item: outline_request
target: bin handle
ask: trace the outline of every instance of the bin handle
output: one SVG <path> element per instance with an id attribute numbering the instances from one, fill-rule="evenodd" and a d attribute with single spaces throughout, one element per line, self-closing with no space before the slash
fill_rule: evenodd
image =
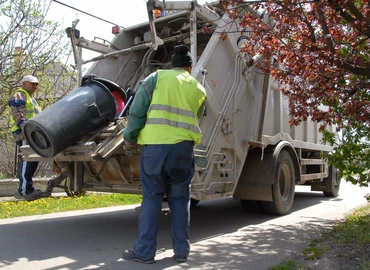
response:
<path id="1" fill-rule="evenodd" d="M 102 115 L 96 103 L 95 102 L 91 104 L 88 107 L 89 112 L 93 112 L 92 113 L 97 115 L 97 117 L 93 117 L 92 122 L 94 122 L 102 118 Z"/>

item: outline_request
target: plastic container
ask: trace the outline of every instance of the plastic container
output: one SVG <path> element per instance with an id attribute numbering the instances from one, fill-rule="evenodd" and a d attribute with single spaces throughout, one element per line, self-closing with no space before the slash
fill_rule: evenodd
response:
<path id="1" fill-rule="evenodd" d="M 84 136 L 92 132 L 108 125 L 110 121 L 113 121 L 118 114 L 116 101 L 111 92 L 115 91 L 119 92 L 124 103 L 127 94 L 115 83 L 93 76 L 82 82 L 82 86 L 27 121 L 24 127 L 24 133 L 30 147 L 38 154 L 43 157 L 52 158 L 63 150 L 72 145 Z"/>

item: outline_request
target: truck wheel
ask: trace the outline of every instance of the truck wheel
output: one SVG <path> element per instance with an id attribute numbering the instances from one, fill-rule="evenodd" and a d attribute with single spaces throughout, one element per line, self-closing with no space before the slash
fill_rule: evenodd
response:
<path id="1" fill-rule="evenodd" d="M 272 187 L 272 193 L 273 201 L 269 202 L 261 201 L 262 207 L 265 213 L 279 215 L 283 215 L 288 213 L 291 209 L 294 200 L 295 190 L 295 174 L 293 162 L 292 158 L 286 150 L 282 150 L 279 155 L 276 166 L 276 170 L 274 173 L 275 178 Z"/>
<path id="2" fill-rule="evenodd" d="M 240 200 L 242 206 L 247 212 L 252 213 L 262 213 L 263 211 L 262 206 L 260 201 L 248 200 Z"/>
<path id="3" fill-rule="evenodd" d="M 338 171 L 332 164 L 331 166 L 330 164 L 328 177 L 323 180 L 324 183 L 327 189 L 331 191 L 323 191 L 324 196 L 327 197 L 337 197 L 339 194 L 340 183 L 341 179 L 338 176 Z"/>

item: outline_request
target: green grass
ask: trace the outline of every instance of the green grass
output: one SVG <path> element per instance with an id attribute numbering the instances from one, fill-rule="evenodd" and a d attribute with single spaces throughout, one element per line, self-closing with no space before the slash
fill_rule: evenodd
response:
<path id="1" fill-rule="evenodd" d="M 44 198 L 32 201 L 16 201 L 0 202 L 0 219 L 34 215 L 48 214 L 51 213 L 88 209 L 104 207 L 117 206 L 141 203 L 142 197 L 141 195 L 120 194 L 90 194 L 76 197 L 56 197 Z"/>
<path id="2" fill-rule="evenodd" d="M 312 260 L 319 259 L 323 253 L 324 254 L 326 251 L 327 250 L 320 247 L 318 247 L 318 242 L 319 241 L 315 240 L 311 242 L 308 247 L 304 249 L 303 254 L 304 258 L 307 260 Z"/>
<path id="3" fill-rule="evenodd" d="M 363 246 L 370 243 L 370 206 L 368 207 L 360 208 L 353 213 L 347 216 L 345 222 L 337 224 L 334 229 L 337 236 L 337 241 L 341 241 L 347 243 L 351 242 L 355 242 Z"/>
<path id="4" fill-rule="evenodd" d="M 271 270 L 299 270 L 308 269 L 305 266 L 301 265 L 297 265 L 297 264 L 294 260 L 290 260 L 290 261 L 285 262 L 280 265 L 272 267 Z"/>

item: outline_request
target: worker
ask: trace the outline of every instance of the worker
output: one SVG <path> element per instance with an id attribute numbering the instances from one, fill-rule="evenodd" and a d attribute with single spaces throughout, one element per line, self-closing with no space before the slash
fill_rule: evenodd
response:
<path id="1" fill-rule="evenodd" d="M 192 59 L 187 45 L 179 45 L 174 47 L 174 53 L 171 59 L 172 70 L 159 70 L 151 74 L 140 83 L 129 112 L 128 125 L 124 130 L 124 150 L 127 155 L 131 156 L 138 153 L 138 145 L 142 146 L 140 153 L 140 174 L 143 196 L 139 219 L 138 236 L 133 248 L 124 252 L 123 259 L 149 264 L 155 262 L 156 242 L 159 221 L 164 193 L 166 195 L 172 218 L 172 237 L 174 254 L 173 258 L 178 262 L 186 262 L 188 258 L 190 249 L 189 231 L 190 221 L 190 188 L 191 180 L 194 174 L 194 163 L 193 146 L 200 143 L 202 134 L 197 120 L 203 115 L 206 94 L 205 89 L 196 79 L 191 76 L 192 66 Z"/>
<path id="2" fill-rule="evenodd" d="M 11 111 L 11 117 L 10 121 L 12 134 L 16 143 L 19 147 L 23 145 L 27 145 L 27 142 L 23 132 L 23 128 L 27 120 L 31 118 L 41 111 L 41 110 L 36 101 L 32 96 L 38 88 L 39 81 L 35 76 L 27 75 L 21 80 L 22 88 L 19 88 L 11 97 L 8 103 Z M 40 198 L 43 193 L 39 190 L 34 188 L 32 179 L 38 167 L 38 162 L 31 162 L 19 160 L 18 165 L 18 171 L 19 185 L 18 190 L 14 197 L 18 199 L 25 199 L 27 200 Z"/>

